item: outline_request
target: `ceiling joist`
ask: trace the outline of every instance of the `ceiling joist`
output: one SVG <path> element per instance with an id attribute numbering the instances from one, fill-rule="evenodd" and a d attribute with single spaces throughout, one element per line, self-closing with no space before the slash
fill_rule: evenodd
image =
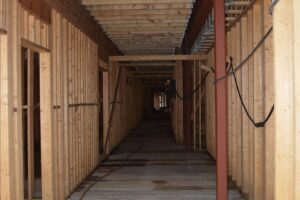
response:
<path id="1" fill-rule="evenodd" d="M 181 46 L 184 35 L 195 1 L 196 0 L 108 0 L 82 0 L 82 4 L 86 6 L 90 13 L 101 26 L 103 30 L 106 34 L 121 51 L 125 54 L 133 55 L 138 54 L 174 54 L 175 48 Z"/>

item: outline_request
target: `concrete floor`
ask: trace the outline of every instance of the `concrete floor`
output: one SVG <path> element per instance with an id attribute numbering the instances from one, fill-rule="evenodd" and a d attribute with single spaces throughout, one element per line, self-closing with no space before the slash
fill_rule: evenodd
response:
<path id="1" fill-rule="evenodd" d="M 205 152 L 192 153 L 187 151 L 183 145 L 177 145 L 174 141 L 170 126 L 170 123 L 165 114 L 159 113 L 153 113 L 144 120 L 110 156 L 86 181 L 81 184 L 70 198 L 71 200 L 81 199 L 94 200 L 98 199 L 109 200 L 167 200 L 171 199 L 182 200 L 191 200 L 195 199 L 212 200 L 216 198 L 215 191 L 215 161 Z M 229 183 L 229 199 L 235 200 L 239 200 L 243 199 L 232 183 Z"/>

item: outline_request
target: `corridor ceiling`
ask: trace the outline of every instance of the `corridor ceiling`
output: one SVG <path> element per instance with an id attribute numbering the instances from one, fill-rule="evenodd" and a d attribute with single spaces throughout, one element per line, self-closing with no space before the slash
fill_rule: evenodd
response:
<path id="1" fill-rule="evenodd" d="M 124 55 L 139 55 L 143 54 L 147 55 L 156 54 L 174 54 L 175 48 L 181 46 L 182 41 L 190 18 L 195 0 L 82 0 L 82 4 L 85 5 L 95 19 L 101 26 L 104 31 L 108 36 L 118 47 Z"/>

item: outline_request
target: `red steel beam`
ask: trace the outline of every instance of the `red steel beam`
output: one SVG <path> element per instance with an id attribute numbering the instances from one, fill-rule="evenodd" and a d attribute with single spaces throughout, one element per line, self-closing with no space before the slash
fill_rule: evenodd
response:
<path id="1" fill-rule="evenodd" d="M 197 0 L 194 6 L 190 20 L 187 28 L 185 34 L 184 39 L 181 46 L 180 53 L 189 54 L 191 53 L 191 49 L 204 24 L 207 17 L 212 8 L 214 0 Z M 193 128 L 191 118 L 193 107 L 193 98 L 186 98 L 183 103 L 183 124 L 184 142 L 190 152 L 193 148 Z M 193 89 L 193 85 L 192 80 L 193 79 L 191 67 L 187 65 L 192 65 L 188 62 L 183 62 L 183 94 L 186 95 L 191 93 Z"/>
<path id="2" fill-rule="evenodd" d="M 217 200 L 228 200 L 227 179 L 227 93 L 226 80 L 224 79 L 217 83 L 215 88 L 216 98 L 216 148 L 217 156 L 216 154 L 217 162 L 217 167 L 216 171 L 217 175 Z M 225 4 L 224 0 L 215 0 L 215 49 L 215 53 L 216 79 L 225 76 L 226 72 L 226 57 L 225 24 Z"/>
<path id="3" fill-rule="evenodd" d="M 183 47 L 187 49 L 188 50 L 190 50 L 195 42 L 195 41 L 201 30 L 213 6 L 213 1 L 215 0 L 197 0 L 194 5 L 194 6 L 189 23 L 185 33 L 185 35 L 183 43 Z"/>

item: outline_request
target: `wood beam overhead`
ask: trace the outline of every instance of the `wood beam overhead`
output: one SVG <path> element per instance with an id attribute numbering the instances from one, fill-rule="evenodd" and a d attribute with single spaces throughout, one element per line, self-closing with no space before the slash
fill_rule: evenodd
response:
<path id="1" fill-rule="evenodd" d="M 135 20 L 154 20 L 158 20 L 175 19 L 189 19 L 189 16 L 187 15 L 167 14 L 169 15 L 153 15 L 150 14 L 146 15 L 131 15 L 125 16 L 127 15 L 121 16 L 95 16 L 95 19 L 102 20 L 120 20 L 125 19 L 130 20 L 128 19 Z"/>
<path id="2" fill-rule="evenodd" d="M 132 55 L 139 54 L 173 54 L 175 48 L 181 45 L 185 30 L 190 17 L 195 0 L 113 0 L 109 1 L 105 0 L 82 0 L 82 4 L 86 6 L 86 7 L 94 18 L 100 24 L 107 35 L 119 48 L 123 53 Z M 135 42 L 134 46 L 132 41 L 142 41 L 138 43 Z M 147 40 L 147 44 L 143 42 Z"/>
<path id="3" fill-rule="evenodd" d="M 128 16 L 133 15 L 173 15 L 182 16 L 189 15 L 190 13 L 190 9 L 169 9 L 161 10 L 163 9 L 155 10 L 151 10 L 146 9 L 142 10 L 103 10 L 97 11 L 99 10 L 91 11 L 91 13 L 92 15 L 97 16 L 117 16 L 124 15 Z"/>
<path id="4" fill-rule="evenodd" d="M 145 63 L 120 63 L 120 66 L 125 67 L 172 67 L 176 66 L 176 63 L 167 62 L 167 63 L 164 62 L 160 63 L 156 63 L 149 62 Z"/>
<path id="5" fill-rule="evenodd" d="M 146 75 L 151 74 L 171 74 L 174 72 L 169 70 L 165 71 L 144 71 L 140 70 L 133 73 L 136 75 L 140 75 L 143 74 L 141 75 L 148 74 Z"/>
<path id="6" fill-rule="evenodd" d="M 126 61 L 130 62 L 147 61 L 177 61 L 196 60 L 200 60 L 204 58 L 202 55 L 144 55 L 135 55 L 131 56 L 110 56 L 110 61 L 115 62 L 119 62 Z"/>
<path id="7" fill-rule="evenodd" d="M 169 3 L 155 4 L 143 3 L 145 4 L 123 4 L 105 5 L 97 5 L 87 6 L 88 9 L 92 11 L 93 10 L 129 10 L 127 9 L 134 10 L 155 9 L 175 9 L 182 8 L 191 9 L 192 7 L 193 6 L 189 3 L 167 4 Z"/>
<path id="8" fill-rule="evenodd" d="M 159 75 L 155 74 L 144 74 L 140 75 L 133 75 L 133 77 L 140 78 L 171 78 L 172 76 L 172 74 L 168 75 L 169 74 L 157 74 Z"/>
<path id="9" fill-rule="evenodd" d="M 119 4 L 141 4 L 146 3 L 151 4 L 168 3 L 193 3 L 196 1 L 194 0 L 109 0 L 111 1 L 103 0 L 82 0 L 83 5 L 102 5 Z"/>
<path id="10" fill-rule="evenodd" d="M 131 23 L 113 24 L 107 24 L 101 26 L 104 28 L 145 28 L 143 27 L 150 28 L 158 27 L 171 28 L 182 27 L 185 23 L 186 25 L 186 21 L 183 22 L 178 23 L 172 22 L 174 23 L 156 23 L 158 24 L 152 23 L 144 23 L 146 24 L 135 23 L 129 24 Z"/>
<path id="11" fill-rule="evenodd" d="M 113 19 L 108 19 L 104 21 L 99 21 L 99 24 L 100 22 L 103 28 L 103 25 L 126 25 L 137 24 L 141 25 L 148 24 L 166 24 L 166 23 L 170 24 L 174 24 L 181 23 L 186 24 L 188 21 L 188 19 L 183 19 L 177 18 L 179 19 L 128 19 L 130 20 L 124 19 L 115 20 Z"/>

